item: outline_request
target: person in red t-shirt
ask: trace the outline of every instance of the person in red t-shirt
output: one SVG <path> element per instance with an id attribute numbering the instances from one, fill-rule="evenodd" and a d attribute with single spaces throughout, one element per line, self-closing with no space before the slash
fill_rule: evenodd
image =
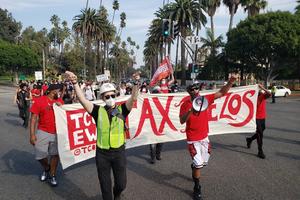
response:
<path id="1" fill-rule="evenodd" d="M 167 81 L 167 79 L 165 78 L 161 79 L 160 83 L 161 93 L 169 93 L 169 86 L 174 83 L 174 76 L 172 72 L 171 75 L 171 80 Z"/>
<path id="2" fill-rule="evenodd" d="M 266 108 L 266 99 L 270 97 L 271 96 L 271 92 L 270 92 L 266 89 L 260 84 L 259 85 L 259 92 L 257 102 L 256 121 L 256 133 L 251 137 L 246 138 L 247 146 L 247 148 L 250 148 L 253 140 L 257 139 L 258 151 L 258 152 L 257 156 L 260 158 L 265 159 L 265 155 L 262 148 L 263 144 L 263 132 L 265 129 Z"/>
<path id="3" fill-rule="evenodd" d="M 34 146 L 35 150 L 35 158 L 39 161 L 42 166 L 44 170 L 40 177 L 40 181 L 46 181 L 49 177 L 51 186 L 57 186 L 56 171 L 59 159 L 58 155 L 57 144 L 57 140 L 54 111 L 53 108 L 53 104 L 62 105 L 63 101 L 59 96 L 61 92 L 62 85 L 58 84 L 51 84 L 48 89 L 47 95 L 41 97 L 35 101 L 31 108 L 31 112 L 30 133 L 30 143 Z M 48 156 L 50 156 L 50 166 L 48 160 Z M 36 131 L 36 125 L 38 121 L 38 126 Z"/>
<path id="4" fill-rule="evenodd" d="M 34 84 L 33 87 L 32 91 L 31 89 L 32 101 L 32 105 L 36 100 L 37 99 L 41 96 L 41 90 L 38 89 L 36 84 Z"/>
<path id="5" fill-rule="evenodd" d="M 187 87 L 187 91 L 191 97 L 189 98 L 185 97 L 182 104 L 180 108 L 180 112 L 179 116 L 181 124 L 186 123 L 186 132 L 188 147 L 191 156 L 193 160 L 191 167 L 192 167 L 192 175 L 194 184 L 193 200 L 202 200 L 200 181 L 200 169 L 207 164 L 210 154 L 208 134 L 209 133 L 208 118 L 208 113 L 207 109 L 198 112 L 193 109 L 192 103 L 195 98 L 199 96 L 199 84 L 194 84 Z M 208 102 L 208 106 L 214 103 L 214 100 L 223 96 L 227 93 L 236 79 L 236 75 L 233 75 L 225 86 L 222 87 L 218 92 L 204 96 Z"/>

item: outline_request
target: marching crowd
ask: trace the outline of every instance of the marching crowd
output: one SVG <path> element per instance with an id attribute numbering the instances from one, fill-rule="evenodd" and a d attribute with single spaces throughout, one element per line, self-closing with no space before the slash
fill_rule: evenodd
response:
<path id="1" fill-rule="evenodd" d="M 141 82 L 139 74 L 134 74 L 131 82 L 123 82 L 116 84 L 108 82 L 98 83 L 90 81 L 83 82 L 78 80 L 74 73 L 67 71 L 65 81 L 61 82 L 57 81 L 45 82 L 40 81 L 20 82 L 19 87 L 16 92 L 15 99 L 19 109 L 19 114 L 23 121 L 23 125 L 26 129 L 30 125 L 30 143 L 34 146 L 36 159 L 41 164 L 43 171 L 40 177 L 40 181 L 48 181 L 53 186 L 57 186 L 56 172 L 59 159 L 57 147 L 57 142 L 55 120 L 53 108 L 53 104 L 61 105 L 65 104 L 80 103 L 84 108 L 95 120 L 97 129 L 96 156 L 96 164 L 102 196 L 104 200 L 121 199 L 121 193 L 126 187 L 127 180 L 126 175 L 125 137 L 126 125 L 125 121 L 140 93 L 166 93 L 178 91 L 178 86 L 172 74 L 169 79 L 161 79 L 159 84 L 154 87 L 150 87 L 149 82 L 145 81 Z M 202 199 L 200 179 L 200 172 L 201 168 L 207 165 L 210 155 L 210 145 L 208 136 L 209 132 L 208 119 L 208 111 L 203 109 L 201 112 L 194 110 L 192 103 L 194 99 L 200 96 L 201 85 L 197 84 L 191 84 L 186 89 L 189 95 L 184 101 L 180 108 L 179 120 L 182 124 L 186 123 L 186 130 L 188 149 L 192 159 L 192 178 L 194 183 L 193 194 L 193 199 L 198 200 Z M 259 85 L 259 91 L 257 107 L 257 132 L 250 138 L 246 138 L 246 145 L 250 149 L 252 141 L 256 139 L 258 144 L 258 157 L 265 158 L 262 147 L 263 132 L 265 128 L 266 108 L 266 99 L 272 94 L 261 85 Z M 214 103 L 214 100 L 225 95 L 233 85 L 236 79 L 234 74 L 220 90 L 215 93 L 204 96 L 209 106 Z M 161 152 L 163 144 L 159 143 L 150 145 L 150 161 L 153 165 L 157 160 L 161 160 Z M 124 103 L 120 105 L 116 105 L 115 98 L 124 95 L 130 95 L 130 98 Z M 92 102 L 97 99 L 101 99 L 105 102 L 105 106 L 100 106 Z M 114 179 L 114 184 L 112 184 L 111 171 L 113 172 Z"/>

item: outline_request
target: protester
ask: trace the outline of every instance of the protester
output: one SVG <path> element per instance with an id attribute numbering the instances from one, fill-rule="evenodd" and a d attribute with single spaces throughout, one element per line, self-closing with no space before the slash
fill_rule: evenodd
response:
<path id="1" fill-rule="evenodd" d="M 28 85 L 25 83 L 21 83 L 20 85 L 20 89 L 18 90 L 15 98 L 15 102 L 17 103 L 19 111 L 19 115 L 23 120 L 23 127 L 26 128 L 28 127 L 29 115 L 30 100 L 31 100 L 30 92 L 28 90 Z"/>
<path id="2" fill-rule="evenodd" d="M 270 103 L 276 103 L 275 98 L 276 91 L 277 89 L 275 85 L 274 83 L 271 89 L 272 102 Z"/>
<path id="3" fill-rule="evenodd" d="M 96 98 L 93 90 L 92 89 L 91 85 L 90 83 L 86 83 L 86 85 L 83 89 L 84 93 L 86 99 L 90 101 L 96 100 Z"/>
<path id="4" fill-rule="evenodd" d="M 210 146 L 208 136 L 209 131 L 208 120 L 208 113 L 207 108 L 203 111 L 198 112 L 193 109 L 192 103 L 195 98 L 199 96 L 199 84 L 194 84 L 187 87 L 187 91 L 191 98 L 185 98 L 183 103 L 180 108 L 180 114 L 179 116 L 181 124 L 186 123 L 186 132 L 188 147 L 191 156 L 193 160 L 191 167 L 192 167 L 192 177 L 194 182 L 193 199 L 196 200 L 202 200 L 200 178 L 200 170 L 203 166 L 207 165 L 210 155 Z M 207 99 L 209 105 L 213 104 L 215 99 L 220 98 L 226 94 L 236 79 L 235 75 L 230 78 L 228 83 L 224 86 L 217 92 L 213 94 L 203 96 Z"/>
<path id="5" fill-rule="evenodd" d="M 116 106 L 115 98 L 116 96 L 116 88 L 110 83 L 105 83 L 100 86 L 100 93 L 101 99 L 105 102 L 105 106 L 100 106 L 92 103 L 85 98 L 84 95 L 80 89 L 78 84 L 76 75 L 71 72 L 67 71 L 68 80 L 72 82 L 75 88 L 75 91 L 80 102 L 87 112 L 91 114 L 96 123 L 97 129 L 96 167 L 97 165 L 98 177 L 102 193 L 103 200 L 112 200 L 114 196 L 114 200 L 120 199 L 121 193 L 125 189 L 127 180 L 126 173 L 125 141 L 125 120 L 127 116 L 132 108 L 134 101 L 136 101 L 138 93 L 138 89 L 137 85 L 133 86 L 131 97 L 126 102 Z M 114 183 L 113 194 L 112 191 L 111 170 L 113 171 Z"/>
<path id="6" fill-rule="evenodd" d="M 32 105 L 34 103 L 36 99 L 38 99 L 41 95 L 41 91 L 42 90 L 38 89 L 38 85 L 36 84 L 34 84 L 33 87 L 32 91 L 31 89 L 32 101 Z"/>
<path id="7" fill-rule="evenodd" d="M 119 90 L 120 96 L 125 96 L 126 94 L 126 83 L 125 82 L 121 82 L 120 89 Z"/>
<path id="8" fill-rule="evenodd" d="M 31 112 L 30 133 L 30 143 L 34 146 L 35 150 L 35 158 L 39 161 L 43 168 L 43 171 L 40 177 L 40 181 L 45 182 L 48 178 L 52 187 L 57 186 L 56 172 L 59 159 L 57 145 L 57 140 L 54 111 L 53 108 L 53 104 L 62 105 L 63 103 L 62 99 L 59 96 L 63 85 L 57 84 L 51 84 L 47 91 L 47 95 L 41 97 L 35 101 L 31 108 Z M 37 122 L 39 124 L 36 131 L 36 126 Z M 48 156 L 50 156 L 50 163 L 49 165 Z"/>
<path id="9" fill-rule="evenodd" d="M 250 148 L 251 146 L 252 141 L 256 139 L 257 141 L 258 148 L 258 152 L 257 156 L 262 159 L 265 159 L 266 156 L 265 155 L 262 148 L 263 144 L 263 133 L 265 129 L 266 109 L 266 99 L 270 97 L 272 95 L 271 94 L 268 90 L 263 87 L 263 85 L 259 84 L 259 92 L 257 100 L 256 122 L 256 132 L 252 137 L 246 138 L 247 148 Z"/>
<path id="10" fill-rule="evenodd" d="M 159 160 L 163 159 L 161 157 L 161 153 L 163 145 L 163 143 L 159 143 L 155 144 L 150 144 L 150 163 L 153 164 L 157 161 L 155 160 Z M 155 86 L 152 91 L 153 94 L 161 93 L 161 88 L 159 86 Z"/>
<path id="11" fill-rule="evenodd" d="M 174 76 L 172 72 L 171 75 L 171 80 L 168 81 L 166 78 L 161 79 L 160 84 L 161 92 L 164 93 L 169 93 L 169 88 L 174 82 Z"/>

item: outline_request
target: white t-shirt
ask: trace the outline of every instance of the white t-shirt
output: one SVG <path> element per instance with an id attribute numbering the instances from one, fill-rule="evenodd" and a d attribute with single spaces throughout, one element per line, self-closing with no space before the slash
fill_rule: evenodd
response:
<path id="1" fill-rule="evenodd" d="M 93 90 L 89 87 L 87 87 L 84 89 L 85 93 L 84 91 L 85 95 L 85 98 L 88 100 L 94 100 L 94 95 Z"/>

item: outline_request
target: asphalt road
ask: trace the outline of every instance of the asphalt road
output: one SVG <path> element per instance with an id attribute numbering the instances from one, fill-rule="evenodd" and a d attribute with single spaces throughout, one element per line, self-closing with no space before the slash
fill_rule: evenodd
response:
<path id="1" fill-rule="evenodd" d="M 252 134 L 235 134 L 212 136 L 210 138 L 213 148 L 212 155 L 208 166 L 202 170 L 201 184 L 203 189 L 203 196 L 205 200 L 251 200 L 255 199 L 286 200 L 300 200 L 300 97 L 278 98 L 276 104 L 267 104 L 268 117 L 264 140 L 264 150 L 267 157 L 264 161 L 256 157 L 257 149 L 256 141 L 250 150 L 245 148 L 245 137 Z M 56 189 L 51 187 L 46 183 L 41 183 L 38 178 L 41 171 L 39 163 L 34 160 L 33 149 L 29 142 L 29 132 L 21 126 L 21 121 L 18 117 L 18 108 L 12 104 L 14 89 L 0 85 L 0 200 L 48 200 L 53 199 L 92 200 L 101 199 L 100 189 L 97 177 L 95 164 L 93 159 L 69 168 L 63 172 L 60 166 L 58 176 L 59 185 Z M 193 184 L 191 179 L 190 158 L 184 141 L 164 144 L 163 159 L 154 165 L 149 164 L 148 145 L 127 150 L 127 165 L 128 184 L 123 196 L 125 200 L 186 200 L 191 199 Z"/>

